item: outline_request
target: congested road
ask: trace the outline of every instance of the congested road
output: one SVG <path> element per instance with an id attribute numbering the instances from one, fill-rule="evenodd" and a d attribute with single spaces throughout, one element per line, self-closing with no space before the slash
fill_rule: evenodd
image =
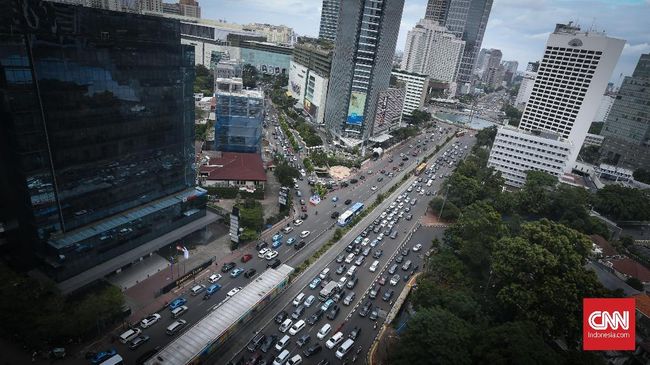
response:
<path id="1" fill-rule="evenodd" d="M 308 324 L 295 335 L 289 335 L 290 339 L 285 348 L 293 356 L 300 354 L 304 363 L 315 364 L 325 361 L 332 363 L 341 363 L 334 353 L 344 340 L 331 350 L 325 346 L 327 340 L 340 330 L 346 339 L 356 327 L 361 329 L 361 333 L 354 345 L 354 350 L 344 357 L 351 361 L 360 345 L 361 351 L 358 357 L 365 356 L 376 331 L 374 322 L 380 323 L 386 316 L 394 299 L 399 295 L 405 284 L 404 275 L 411 276 L 422 264 L 422 255 L 430 248 L 431 240 L 420 242 L 402 242 L 418 223 L 418 218 L 423 215 L 431 197 L 426 195 L 426 191 L 438 191 L 443 179 L 437 178 L 429 187 L 424 183 L 434 175 L 448 175 L 454 167 L 440 161 L 438 171 L 418 177 L 411 177 L 403 186 L 353 229 L 303 274 L 294 281 L 292 286 L 261 313 L 258 320 L 245 326 L 224 347 L 224 351 L 217 351 L 218 364 L 231 358 L 234 364 L 244 359 L 244 363 L 271 363 L 281 351 L 275 349 L 275 343 L 290 332 L 283 333 L 279 332 L 280 323 L 276 323 L 276 316 L 284 311 L 294 324 L 301 319 L 307 322 L 311 316 L 320 317 L 313 325 Z M 320 316 L 316 315 L 324 303 L 317 299 L 325 281 L 329 280 L 340 281 L 359 257 L 364 257 L 353 276 L 358 280 L 352 289 L 345 286 L 335 305 L 339 308 L 338 313 L 331 313 L 331 307 Z M 368 232 L 365 238 L 360 234 L 376 221 L 380 226 L 384 223 L 381 216 L 384 211 L 387 215 L 394 212 L 396 221 L 393 231 L 398 231 L 397 238 L 384 237 L 376 241 L 385 228 Z M 457 161 L 465 155 L 474 142 L 472 136 L 459 137 L 457 153 L 452 161 Z M 346 264 L 346 246 L 359 237 L 360 252 L 350 262 Z M 266 336 L 270 347 L 262 351 L 264 341 L 253 347 L 255 351 L 251 352 L 246 348 L 257 333 Z M 375 299 L 369 299 L 368 294 L 382 276 L 386 279 L 384 285 L 379 285 L 380 291 Z M 296 319 L 291 319 L 292 314 L 312 295 L 316 298 L 302 313 L 296 313 Z M 303 352 L 318 343 L 322 348 L 319 353 L 307 358 Z M 326 323 L 332 328 L 322 339 L 318 339 L 318 333 Z M 312 283 L 326 267 L 330 270 L 321 283 Z M 371 303 L 368 313 L 363 317 L 358 314 L 367 302 Z M 412 185 L 420 178 L 424 180 L 417 185 L 425 192 L 421 196 Z M 309 335 L 309 341 L 301 347 L 296 342 L 305 335 Z M 293 301 L 301 293 L 305 294 L 299 305 L 294 305 Z M 287 262 L 293 266 L 303 261 L 295 257 Z M 400 277 L 395 286 L 390 284 L 390 280 L 396 274 Z M 351 292 L 355 293 L 348 306 L 344 303 Z M 375 260 L 379 262 L 375 271 L 371 273 L 370 268 Z M 309 244 L 318 247 L 325 240 L 317 240 Z M 384 300 L 382 295 L 392 290 L 393 295 Z M 393 274 L 388 273 L 394 263 L 398 266 Z M 423 246 L 416 252 L 411 249 L 418 243 Z M 411 261 L 410 267 L 402 268 L 406 261 Z M 446 152 L 446 148 L 439 152 L 440 157 Z M 410 213 L 414 217 L 410 220 L 405 219 Z M 375 311 L 378 318 L 371 320 Z M 372 256 L 381 249 L 381 255 Z M 402 251 L 406 248 L 410 250 L 403 255 Z M 401 195 L 400 202 L 394 200 Z M 410 203 L 404 203 L 408 197 Z M 327 319 L 328 314 L 334 319 Z M 415 197 L 416 203 L 411 205 Z M 454 146 L 455 139 L 450 145 Z"/>

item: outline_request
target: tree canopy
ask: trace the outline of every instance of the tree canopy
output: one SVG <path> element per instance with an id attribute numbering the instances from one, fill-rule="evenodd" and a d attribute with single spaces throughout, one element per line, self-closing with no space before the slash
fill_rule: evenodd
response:
<path id="1" fill-rule="evenodd" d="M 282 186 L 290 187 L 293 186 L 293 178 L 299 178 L 299 173 L 297 169 L 291 166 L 282 158 L 275 167 L 274 174 Z"/>
<path id="2" fill-rule="evenodd" d="M 430 113 L 429 112 L 416 109 L 412 111 L 410 118 L 411 118 L 411 122 L 416 125 L 421 125 L 430 121 L 432 117 Z"/>
<path id="3" fill-rule="evenodd" d="M 650 171 L 646 170 L 642 168 L 639 168 L 633 172 L 633 176 L 636 181 L 642 182 L 648 184 L 650 184 Z"/>
<path id="4" fill-rule="evenodd" d="M 624 187 L 616 185 L 607 185 L 605 188 L 599 189 L 594 200 L 594 208 L 600 213 L 616 221 L 625 221 L 650 220 L 650 192 L 638 189 Z"/>

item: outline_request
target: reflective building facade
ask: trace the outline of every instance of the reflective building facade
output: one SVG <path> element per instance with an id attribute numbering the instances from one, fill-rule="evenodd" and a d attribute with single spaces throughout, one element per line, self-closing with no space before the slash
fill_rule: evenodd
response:
<path id="1" fill-rule="evenodd" d="M 235 152 L 256 153 L 260 151 L 264 116 L 264 97 L 262 92 L 258 90 L 243 90 L 243 83 L 241 78 L 216 78 L 215 83 L 215 95 L 216 99 L 215 112 L 216 121 L 215 126 L 215 149 L 224 152 Z"/>
<path id="2" fill-rule="evenodd" d="M 194 149 L 194 108 L 193 101 L 194 57 L 192 48 L 180 44 L 180 22 L 169 19 L 46 2 L 30 1 L 26 12 L 15 12 L 3 5 L 1 18 L 19 13 L 27 16 L 0 20 L 0 90 L 2 96 L 0 133 L 3 137 L 0 157 L 9 174 L 8 188 L 0 192 L 18 218 L 22 237 L 34 243 L 33 251 L 45 264 L 45 270 L 58 281 L 68 279 L 206 214 L 204 190 L 195 188 Z"/>

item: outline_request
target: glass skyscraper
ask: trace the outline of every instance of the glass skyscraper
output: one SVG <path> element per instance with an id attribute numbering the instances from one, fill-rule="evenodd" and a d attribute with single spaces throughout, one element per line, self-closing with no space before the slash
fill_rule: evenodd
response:
<path id="1" fill-rule="evenodd" d="M 194 59 L 193 48 L 180 43 L 180 23 L 174 20 L 42 1 L 23 1 L 23 9 L 11 9 L 11 5 L 3 5 L 0 26 L 0 92 L 2 96 L 0 133 L 7 138 L 2 141 L 0 159 L 9 176 L 7 189 L 0 190 L 0 198 L 9 203 L 19 222 L 21 238 L 34 243 L 31 249 L 45 263 L 44 268 L 58 281 L 64 280 L 152 240 L 205 214 L 205 191 L 195 187 L 194 147 L 194 110 L 193 99 Z"/>
<path id="2" fill-rule="evenodd" d="M 324 39 L 330 41 L 335 41 L 337 30 L 338 19 L 341 0 L 323 0 L 322 4 L 321 13 L 321 18 L 319 32 L 319 38 Z"/>
<path id="3" fill-rule="evenodd" d="M 470 82 L 478 54 L 480 50 L 487 23 L 491 10 L 493 0 L 429 0 L 426 9 L 425 18 L 437 21 L 455 35 L 459 38 L 466 42 L 458 75 L 457 82 L 462 83 L 466 83 Z"/>
<path id="4" fill-rule="evenodd" d="M 325 113 L 325 122 L 331 133 L 341 138 L 346 145 L 358 145 L 369 138 L 375 118 L 375 112 L 380 92 L 387 90 L 389 86 L 392 63 L 402 15 L 404 0 L 352 0 L 341 2 L 336 40 Z"/>

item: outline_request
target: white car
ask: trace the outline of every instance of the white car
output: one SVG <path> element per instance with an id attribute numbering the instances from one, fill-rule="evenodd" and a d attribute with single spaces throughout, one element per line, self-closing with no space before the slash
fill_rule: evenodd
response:
<path id="1" fill-rule="evenodd" d="M 332 336 L 326 343 L 326 347 L 329 349 L 332 349 L 337 345 L 343 340 L 343 334 L 342 332 L 338 332 Z"/>
<path id="2" fill-rule="evenodd" d="M 377 186 L 373 185 L 371 188 L 372 191 L 375 191 L 379 188 Z"/>
<path id="3" fill-rule="evenodd" d="M 227 294 L 228 297 L 231 297 L 238 293 L 238 292 L 242 290 L 242 288 L 240 287 L 236 287 L 229 291 Z"/>
<path id="4" fill-rule="evenodd" d="M 371 272 L 375 272 L 379 264 L 379 262 L 377 259 L 376 262 L 375 260 L 369 268 L 370 273 Z"/>
<path id="5" fill-rule="evenodd" d="M 422 246 L 421 244 L 417 244 L 413 247 L 412 251 L 413 249 L 413 252 L 417 252 L 421 250 Z"/>
<path id="6" fill-rule="evenodd" d="M 348 264 L 352 262 L 353 261 L 355 257 L 354 253 L 351 253 L 346 257 L 345 262 L 345 263 L 349 263 Z"/>
<path id="7" fill-rule="evenodd" d="M 278 256 L 278 252 L 273 250 L 268 252 L 265 255 L 265 259 L 267 260 L 271 260 Z"/>
<path id="8" fill-rule="evenodd" d="M 381 241 L 383 239 L 384 235 L 383 233 L 380 233 L 377 237 L 378 240 Z"/>
<path id="9" fill-rule="evenodd" d="M 303 231 L 300 233 L 300 237 L 303 238 L 305 238 L 310 235 L 311 232 L 309 231 Z"/>
<path id="10" fill-rule="evenodd" d="M 299 226 L 304 222 L 301 219 L 297 219 L 293 221 L 293 223 L 295 226 Z"/>
<path id="11" fill-rule="evenodd" d="M 364 239 L 361 244 L 364 247 L 368 245 L 370 241 L 370 239 L 368 238 L 364 238 Z"/>
<path id="12" fill-rule="evenodd" d="M 269 251 L 271 251 L 271 249 L 266 247 L 264 248 L 263 248 L 259 251 L 258 256 L 260 258 L 264 258 Z"/>
<path id="13" fill-rule="evenodd" d="M 141 327 L 144 329 L 149 327 L 156 323 L 157 321 L 161 319 L 161 315 L 155 313 L 145 318 L 141 321 Z"/>
<path id="14" fill-rule="evenodd" d="M 208 278 L 208 279 L 210 283 L 214 283 L 221 279 L 222 277 L 222 275 L 220 274 L 215 274 L 217 273 L 213 274 Z"/>

